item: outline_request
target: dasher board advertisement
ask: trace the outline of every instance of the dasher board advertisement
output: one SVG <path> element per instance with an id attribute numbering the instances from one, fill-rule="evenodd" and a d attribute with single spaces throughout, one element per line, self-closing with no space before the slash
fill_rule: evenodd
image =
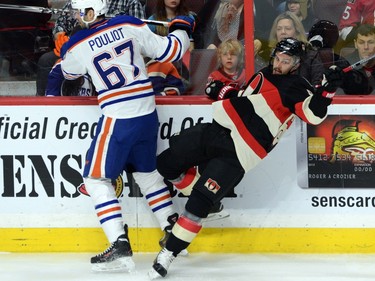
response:
<path id="1" fill-rule="evenodd" d="M 333 107 L 326 119 L 317 126 L 299 123 L 298 127 L 300 131 L 297 135 L 298 179 L 299 186 L 303 188 L 375 188 L 375 118 L 373 110 L 367 105 L 351 105 L 350 109 L 342 105 L 340 108 Z"/>

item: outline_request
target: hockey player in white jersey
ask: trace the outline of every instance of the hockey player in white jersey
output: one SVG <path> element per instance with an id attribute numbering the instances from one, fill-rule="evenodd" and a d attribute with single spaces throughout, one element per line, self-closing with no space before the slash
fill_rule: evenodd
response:
<path id="1" fill-rule="evenodd" d="M 171 21 L 168 36 L 162 37 L 155 34 L 139 19 L 129 16 L 120 16 L 110 19 L 105 18 L 107 7 L 105 0 L 72 0 L 72 8 L 76 9 L 78 20 L 87 28 L 77 32 L 62 48 L 61 53 L 62 59 L 61 66 L 65 79 L 75 79 L 89 73 L 98 95 L 98 103 L 102 113 L 97 126 L 97 130 L 87 154 L 83 175 L 86 189 L 93 201 L 97 215 L 111 246 L 102 253 L 90 259 L 94 270 L 123 269 L 131 271 L 134 265 L 126 226 L 123 222 L 121 208 L 111 182 L 124 170 L 132 173 L 142 192 L 152 195 L 148 198 L 149 203 L 163 192 L 164 182 L 156 170 L 156 150 L 158 126 L 158 119 L 156 110 L 154 92 L 145 67 L 143 56 L 163 62 L 180 60 L 189 46 L 189 36 L 195 23 L 190 17 L 180 16 Z"/>

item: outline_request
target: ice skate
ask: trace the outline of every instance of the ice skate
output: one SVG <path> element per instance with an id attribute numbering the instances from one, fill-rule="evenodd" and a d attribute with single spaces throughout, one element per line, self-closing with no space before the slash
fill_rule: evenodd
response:
<path id="1" fill-rule="evenodd" d="M 125 271 L 130 272 L 136 267 L 132 259 L 132 255 L 133 255 L 128 236 L 128 232 L 127 225 L 124 226 L 125 234 L 119 236 L 117 240 L 111 244 L 109 248 L 102 253 L 91 258 L 92 270 L 97 272 L 110 271 Z"/>
<path id="2" fill-rule="evenodd" d="M 170 215 L 167 220 L 171 224 L 164 228 L 164 233 L 163 237 L 159 240 L 159 244 L 161 248 L 165 248 L 166 244 L 166 243 L 174 225 L 177 222 L 178 218 L 178 214 L 176 213 L 171 215 Z M 187 256 L 188 254 L 188 252 L 186 248 L 179 253 L 179 256 Z"/>
<path id="3" fill-rule="evenodd" d="M 224 210 L 224 207 L 222 203 L 220 202 L 218 202 L 212 207 L 209 214 L 208 214 L 207 218 L 203 219 L 203 222 L 206 222 L 218 220 L 226 218 L 230 216 L 229 213 Z"/>
<path id="4" fill-rule="evenodd" d="M 175 258 L 175 257 L 172 252 L 168 250 L 164 247 L 159 253 L 154 261 L 152 268 L 148 273 L 149 277 L 151 280 L 159 278 L 164 277 L 167 275 L 168 268 Z"/>

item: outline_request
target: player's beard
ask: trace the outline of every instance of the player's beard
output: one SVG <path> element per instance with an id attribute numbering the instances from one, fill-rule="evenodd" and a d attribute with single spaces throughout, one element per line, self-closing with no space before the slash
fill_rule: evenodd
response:
<path id="1" fill-rule="evenodd" d="M 282 72 L 279 68 L 275 67 L 274 69 L 273 67 L 273 74 L 277 75 L 281 75 L 282 73 Z"/>

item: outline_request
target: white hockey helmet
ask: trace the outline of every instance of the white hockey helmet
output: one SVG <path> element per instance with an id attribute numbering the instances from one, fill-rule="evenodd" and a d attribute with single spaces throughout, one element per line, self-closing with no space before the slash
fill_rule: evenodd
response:
<path id="1" fill-rule="evenodd" d="M 73 9 L 75 9 L 80 10 L 81 14 L 85 12 L 83 11 L 88 8 L 92 8 L 93 9 L 96 16 L 96 17 L 99 16 L 104 15 L 106 14 L 108 10 L 107 1 L 105 0 L 71 0 L 71 4 Z"/>

